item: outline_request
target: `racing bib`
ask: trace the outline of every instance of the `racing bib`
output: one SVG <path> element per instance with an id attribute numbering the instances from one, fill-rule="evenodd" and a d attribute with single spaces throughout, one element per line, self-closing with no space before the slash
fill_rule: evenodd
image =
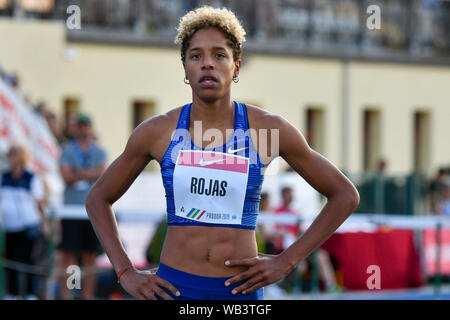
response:
<path id="1" fill-rule="evenodd" d="M 175 214 L 184 218 L 206 223 L 223 224 L 241 224 L 249 171 L 249 158 L 221 152 L 196 150 L 180 150 L 174 170 L 173 179 Z"/>

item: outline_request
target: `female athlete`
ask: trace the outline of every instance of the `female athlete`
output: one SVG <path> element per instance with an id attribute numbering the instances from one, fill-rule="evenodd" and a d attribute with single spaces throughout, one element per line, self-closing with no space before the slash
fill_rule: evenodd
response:
<path id="1" fill-rule="evenodd" d="M 91 189 L 86 202 L 86 207 L 95 230 L 125 290 L 138 299 L 263 299 L 263 287 L 282 279 L 337 229 L 359 204 L 359 195 L 352 183 L 330 162 L 309 147 L 302 134 L 283 118 L 254 106 L 242 104 L 231 99 L 232 82 L 237 82 L 241 65 L 242 44 L 245 40 L 245 32 L 233 13 L 229 10 L 201 7 L 186 14 L 180 21 L 176 42 L 181 44 L 181 59 L 185 74 L 184 82 L 192 88 L 192 102 L 145 121 L 134 130 L 123 152 L 111 165 Z M 255 237 L 255 229 L 264 170 L 277 155 L 281 157 L 312 186 L 327 198 L 327 203 L 313 223 L 292 245 L 278 255 L 258 255 Z M 120 240 L 112 204 L 119 199 L 151 160 L 156 160 L 160 164 L 167 204 L 168 228 L 158 268 L 144 271 L 134 268 Z M 265 135 L 268 141 L 260 141 Z"/>

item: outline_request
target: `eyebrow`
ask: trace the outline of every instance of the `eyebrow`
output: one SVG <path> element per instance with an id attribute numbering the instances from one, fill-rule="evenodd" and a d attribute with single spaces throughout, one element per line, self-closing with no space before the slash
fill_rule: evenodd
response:
<path id="1" fill-rule="evenodd" d="M 219 47 L 213 47 L 212 49 L 216 51 L 222 50 L 225 51 L 227 50 L 223 47 L 217 46 Z M 199 47 L 195 47 L 188 50 L 189 51 L 202 51 L 203 49 Z"/>

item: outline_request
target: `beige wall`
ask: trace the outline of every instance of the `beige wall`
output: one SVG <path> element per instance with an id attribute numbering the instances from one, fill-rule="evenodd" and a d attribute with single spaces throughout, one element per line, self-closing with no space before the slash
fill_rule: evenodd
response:
<path id="1" fill-rule="evenodd" d="M 352 117 L 351 121 L 354 133 L 351 137 L 351 167 L 358 172 L 362 165 L 361 139 L 362 125 L 362 109 L 367 106 L 377 106 L 381 113 L 381 153 L 388 161 L 389 170 L 395 172 L 409 172 L 413 167 L 413 117 L 415 111 L 424 110 L 430 112 L 431 122 L 430 169 L 432 173 L 438 165 L 450 165 L 450 148 L 448 148 L 448 140 L 450 136 L 450 128 L 448 124 L 450 119 L 450 67 L 420 66 L 386 64 L 352 63 L 350 72 Z"/>
<path id="2" fill-rule="evenodd" d="M 183 73 L 178 50 L 163 48 L 91 44 L 66 42 L 64 25 L 60 23 L 22 22 L 0 19 L 0 39 L 8 39 L 0 42 L 0 62 L 5 69 L 18 72 L 21 78 L 21 91 L 35 101 L 42 98 L 62 117 L 64 97 L 74 96 L 80 99 L 82 110 L 90 113 L 94 119 L 100 143 L 106 147 L 111 161 L 120 154 L 131 131 L 132 101 L 136 99 L 151 100 L 155 102 L 157 114 L 191 101 L 190 88 L 183 83 Z M 414 110 L 428 110 L 431 115 L 431 149 L 429 173 L 435 172 L 437 166 L 450 164 L 450 148 L 446 147 L 450 136 L 450 67 L 351 62 L 349 66 L 349 88 L 350 127 L 348 164 L 351 172 L 362 171 L 362 113 L 365 106 L 377 107 L 381 116 L 381 155 L 388 161 L 388 172 L 401 174 L 409 172 L 413 166 L 412 126 Z M 301 130 L 305 130 L 306 109 L 310 106 L 321 106 L 325 112 L 325 142 L 324 155 L 339 167 L 343 166 L 342 125 L 342 79 L 344 64 L 339 60 L 314 59 L 260 55 L 250 55 L 243 63 L 239 84 L 233 84 L 233 99 L 257 104 L 268 110 L 281 115 Z"/>
<path id="3" fill-rule="evenodd" d="M 59 93 L 63 90 L 64 64 L 63 66 L 62 54 L 65 43 L 65 31 L 61 24 L 56 22 L 38 23 L 29 21 L 13 22 L 11 20 L 0 19 L 0 63 L 4 69 L 18 72 L 21 80 L 20 87 L 20 91 L 33 100 L 43 97 L 53 106 L 59 105 Z"/>

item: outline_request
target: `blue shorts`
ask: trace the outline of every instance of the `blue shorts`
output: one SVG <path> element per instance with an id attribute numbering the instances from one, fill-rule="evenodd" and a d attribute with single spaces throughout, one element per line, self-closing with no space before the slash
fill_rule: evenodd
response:
<path id="1" fill-rule="evenodd" d="M 252 293 L 246 294 L 241 293 L 233 295 L 231 291 L 245 282 L 244 280 L 226 287 L 224 282 L 232 277 L 206 277 L 192 274 L 181 271 L 160 263 L 157 275 L 161 278 L 171 283 L 181 294 L 179 297 L 175 296 L 165 288 L 163 288 L 173 299 L 178 300 L 264 300 L 264 289 L 261 288 Z"/>

